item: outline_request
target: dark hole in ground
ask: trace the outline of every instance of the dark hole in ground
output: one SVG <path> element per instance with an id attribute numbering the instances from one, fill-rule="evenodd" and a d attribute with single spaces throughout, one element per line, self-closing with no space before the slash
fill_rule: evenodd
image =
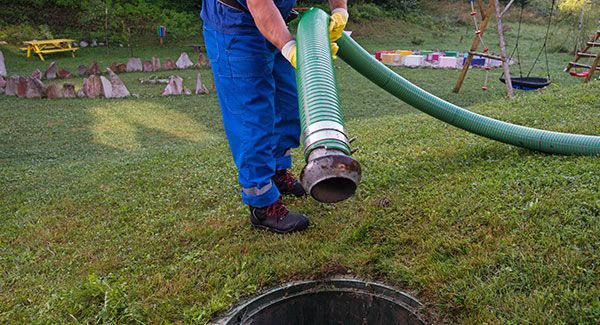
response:
<path id="1" fill-rule="evenodd" d="M 417 314 L 422 305 L 409 295 L 384 285 L 352 279 L 330 279 L 320 281 L 296 282 L 279 287 L 247 301 L 232 310 L 223 318 L 217 321 L 216 324 L 230 325 L 237 324 L 334 324 L 355 325 L 376 324 L 380 325 L 395 324 L 425 324 Z"/>

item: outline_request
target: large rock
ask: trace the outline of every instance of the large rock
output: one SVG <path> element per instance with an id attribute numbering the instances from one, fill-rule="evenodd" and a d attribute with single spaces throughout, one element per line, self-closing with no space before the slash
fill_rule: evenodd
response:
<path id="1" fill-rule="evenodd" d="M 31 77 L 37 79 L 41 79 L 42 75 L 41 71 L 38 69 L 36 69 L 32 72 Z"/>
<path id="2" fill-rule="evenodd" d="M 95 61 L 94 60 L 92 64 L 89 68 L 87 72 L 87 75 L 100 75 L 100 69 L 98 63 Z"/>
<path id="3" fill-rule="evenodd" d="M 69 83 L 65 83 L 64 85 L 63 83 L 63 88 L 62 93 L 64 98 L 76 98 L 75 86 L 74 85 Z"/>
<path id="4" fill-rule="evenodd" d="M 101 75 L 100 79 L 102 87 L 102 95 L 106 98 L 113 98 L 112 85 L 111 83 L 106 77 L 102 76 Z"/>
<path id="5" fill-rule="evenodd" d="M 78 68 L 78 75 L 81 77 L 87 77 L 88 75 L 88 67 L 85 65 L 80 65 Z"/>
<path id="6" fill-rule="evenodd" d="M 95 75 L 92 75 L 83 81 L 83 93 L 86 97 L 91 98 L 96 98 L 102 95 L 102 85 L 101 81 L 99 77 Z"/>
<path id="7" fill-rule="evenodd" d="M 160 71 L 161 69 L 161 63 L 159 58 L 153 57 L 152 59 L 153 71 Z"/>
<path id="8" fill-rule="evenodd" d="M 33 77 L 29 77 L 27 78 L 26 79 L 26 85 L 25 96 L 21 96 L 21 97 L 32 98 L 42 98 L 44 93 L 44 87 L 43 83 L 38 79 Z"/>
<path id="9" fill-rule="evenodd" d="M 45 92 L 48 99 L 54 99 L 63 97 L 61 89 L 58 84 L 52 84 L 48 85 Z"/>
<path id="10" fill-rule="evenodd" d="M 152 61 L 144 61 L 143 64 L 143 71 L 146 72 L 153 72 L 154 70 L 154 66 Z"/>
<path id="11" fill-rule="evenodd" d="M 52 62 L 47 69 L 44 74 L 45 78 L 49 80 L 56 79 L 57 77 L 58 71 L 56 62 Z"/>
<path id="12" fill-rule="evenodd" d="M 72 78 L 73 76 L 71 72 L 63 68 L 60 68 L 57 74 L 58 78 L 63 79 Z"/>
<path id="13" fill-rule="evenodd" d="M 162 66 L 162 70 L 173 70 L 177 68 L 174 61 L 170 59 L 166 59 L 163 64 Z"/>
<path id="14" fill-rule="evenodd" d="M 139 72 L 143 71 L 143 67 L 141 59 L 137 58 L 130 58 L 127 63 L 126 67 L 126 71 L 129 72 Z"/>
<path id="15" fill-rule="evenodd" d="M 202 52 L 201 54 L 200 52 L 198 60 L 196 64 L 197 67 L 202 68 L 207 66 L 207 61 L 204 56 Z"/>
<path id="16" fill-rule="evenodd" d="M 117 74 L 115 74 L 112 70 L 108 69 L 107 70 L 108 74 L 110 78 L 110 82 L 112 87 L 112 94 L 113 98 L 123 98 L 128 97 L 131 95 L 129 91 Z"/>
<path id="17" fill-rule="evenodd" d="M 2 51 L 0 51 L 0 76 L 5 77 L 7 76 L 7 72 L 5 64 L 4 56 Z"/>
<path id="18" fill-rule="evenodd" d="M 116 73 L 123 73 L 127 71 L 127 65 L 125 64 L 119 64 L 117 65 L 117 69 L 116 71 L 112 70 Z"/>
<path id="19" fill-rule="evenodd" d="M 17 96 L 18 88 L 20 80 L 20 76 L 11 76 L 7 79 L 5 89 L 5 95 L 10 96 Z"/>
<path id="20" fill-rule="evenodd" d="M 176 62 L 176 67 L 179 69 L 187 69 L 193 67 L 194 64 L 193 63 L 186 52 L 183 52 L 180 56 L 178 60 Z"/>
<path id="21" fill-rule="evenodd" d="M 182 95 L 184 91 L 183 83 L 183 79 L 181 77 L 177 76 L 171 76 L 169 82 L 164 90 L 162 94 L 163 96 L 176 95 Z"/>
<path id="22" fill-rule="evenodd" d="M 202 74 L 198 73 L 197 77 L 195 93 L 196 95 L 203 94 L 208 94 L 210 93 L 207 87 L 202 82 L 201 75 Z"/>

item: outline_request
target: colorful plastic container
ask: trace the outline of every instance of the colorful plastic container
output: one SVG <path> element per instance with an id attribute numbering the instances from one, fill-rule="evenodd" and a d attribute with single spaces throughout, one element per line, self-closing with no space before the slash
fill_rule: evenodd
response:
<path id="1" fill-rule="evenodd" d="M 443 56 L 439 58 L 439 63 L 438 67 L 443 68 L 451 68 L 453 69 L 457 67 L 457 58 L 455 57 Z"/>
<path id="2" fill-rule="evenodd" d="M 424 61 L 424 56 L 422 55 L 409 55 L 404 57 L 403 64 L 404 66 L 413 67 L 417 67 L 422 65 Z"/>

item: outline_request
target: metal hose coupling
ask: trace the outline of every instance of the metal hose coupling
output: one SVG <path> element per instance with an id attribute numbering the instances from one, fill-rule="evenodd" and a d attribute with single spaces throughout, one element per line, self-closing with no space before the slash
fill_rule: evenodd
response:
<path id="1" fill-rule="evenodd" d="M 319 9 L 312 9 L 303 14 L 298 27 L 297 36 L 297 83 L 304 155 L 307 163 L 301 174 L 301 181 L 304 188 L 312 197 L 321 202 L 330 203 L 342 201 L 354 195 L 361 178 L 361 168 L 359 163 L 351 157 L 350 142 L 341 112 L 337 89 L 328 31 L 329 17 L 325 12 Z"/>

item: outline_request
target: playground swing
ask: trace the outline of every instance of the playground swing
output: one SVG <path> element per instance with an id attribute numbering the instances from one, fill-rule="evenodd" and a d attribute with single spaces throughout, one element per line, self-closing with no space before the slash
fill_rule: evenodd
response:
<path id="1" fill-rule="evenodd" d="M 522 21 L 525 1 L 521 0 L 521 5 L 518 26 L 517 36 L 515 46 L 509 58 L 509 63 L 516 51 L 519 73 L 519 77 L 511 77 L 512 85 L 514 89 L 529 90 L 535 90 L 546 87 L 551 84 L 551 78 L 549 66 L 549 62 L 547 52 L 547 44 L 550 28 L 552 22 L 556 0 L 552 1 L 551 9 L 545 35 L 544 42 L 533 64 L 525 77 L 523 76 L 521 62 L 519 47 L 519 43 L 521 32 Z M 543 77 L 530 77 L 531 73 L 538 62 L 543 51 L 545 58 L 547 78 Z M 506 83 L 506 80 L 503 73 L 499 79 L 501 82 Z"/>

